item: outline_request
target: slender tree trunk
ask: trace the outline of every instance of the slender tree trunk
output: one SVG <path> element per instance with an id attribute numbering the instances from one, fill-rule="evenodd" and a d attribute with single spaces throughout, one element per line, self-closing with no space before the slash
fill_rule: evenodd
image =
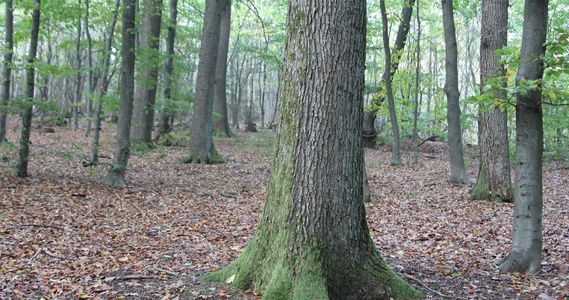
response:
<path id="1" fill-rule="evenodd" d="M 418 134 L 417 129 L 419 105 L 420 99 L 419 100 L 420 91 L 420 87 L 419 83 L 420 73 L 421 60 L 420 51 L 421 25 L 419 0 L 417 0 L 416 19 L 417 17 L 417 40 L 416 59 L 415 92 L 414 112 L 413 125 L 413 159 L 415 164 L 418 163 L 419 157 L 418 144 Z"/>
<path id="2" fill-rule="evenodd" d="M 415 0 L 404 0 L 404 5 L 401 13 L 402 19 L 398 29 L 396 40 L 392 50 L 392 55 L 393 59 L 390 68 L 391 71 L 388 77 L 392 79 L 399 66 L 399 60 L 403 52 L 409 30 L 413 7 L 415 3 Z M 376 144 L 375 140 L 377 133 L 374 126 L 377 115 L 381 106 L 385 99 L 384 97 L 378 97 L 373 100 L 372 105 L 370 105 L 370 109 L 364 112 L 363 123 L 363 130 L 364 147 L 373 148 Z M 382 89 L 378 89 L 375 93 L 379 93 Z M 383 81 L 386 77 L 384 71 L 384 75 L 382 78 Z"/>
<path id="3" fill-rule="evenodd" d="M 18 168 L 18 177 L 28 177 L 28 165 L 29 157 L 30 137 L 34 99 L 35 77 L 35 68 L 34 63 L 36 58 L 40 24 L 41 0 L 34 0 L 34 8 L 32 14 L 32 24 L 30 42 L 28 54 L 28 63 L 26 67 L 26 105 L 23 112 L 22 121 L 22 129 L 21 133 L 19 157 Z"/>
<path id="4" fill-rule="evenodd" d="M 362 189 L 363 151 L 361 135 L 362 129 L 365 52 L 366 9 L 364 0 L 321 1 L 291 0 L 288 5 L 287 29 L 283 67 L 283 81 L 279 114 L 279 128 L 276 154 L 272 166 L 263 213 L 253 239 L 233 264 L 223 270 L 210 275 L 205 279 L 227 282 L 242 289 L 251 289 L 263 294 L 265 299 L 370 299 L 413 298 L 421 295 L 397 276 L 385 263 L 372 240 L 366 223 Z"/>
<path id="5" fill-rule="evenodd" d="M 460 121 L 461 115 L 459 101 L 460 95 L 458 85 L 457 46 L 453 10 L 453 0 L 442 0 L 443 21 L 445 42 L 445 65 L 446 77 L 445 92 L 447 96 L 447 109 L 448 137 L 449 153 L 451 164 L 450 168 L 451 172 L 449 181 L 455 183 L 472 183 L 466 172 L 463 154 L 462 137 L 462 131 Z"/>
<path id="6" fill-rule="evenodd" d="M 91 127 L 93 115 L 93 95 L 95 91 L 95 85 L 93 72 L 92 51 L 92 42 L 89 27 L 89 10 L 90 12 L 89 4 L 90 0 L 85 0 L 86 13 L 85 16 L 85 32 L 87 40 L 87 52 L 88 72 L 88 77 L 89 91 L 90 95 L 88 98 L 87 117 L 87 123 L 85 132 L 85 136 L 88 137 L 91 132 Z"/>
<path id="7" fill-rule="evenodd" d="M 101 81 L 101 85 L 98 91 L 97 97 L 99 102 L 96 109 L 94 121 L 94 132 L 92 144 L 91 161 L 93 163 L 98 161 L 98 151 L 100 135 L 101 118 L 102 108 L 102 104 L 101 102 L 107 91 L 108 87 L 108 76 L 110 64 L 110 59 L 112 48 L 112 43 L 114 31 L 116 24 L 118 16 L 118 11 L 120 7 L 120 0 L 116 0 L 115 5 L 115 9 L 113 16 L 111 20 L 111 24 L 106 35 L 106 45 L 103 54 L 103 59 Z"/>
<path id="8" fill-rule="evenodd" d="M 507 110 L 502 111 L 498 108 L 486 111 L 481 107 L 479 123 L 480 165 L 477 183 L 472 192 L 475 199 L 512 202 L 513 198 L 510 169 L 509 146 L 507 124 Z M 508 0 L 483 0 L 482 7 L 480 58 L 480 68 L 481 86 L 485 86 L 486 80 L 504 74 L 503 67 L 498 63 L 498 58 L 495 54 L 495 50 L 500 49 L 507 44 L 508 4 Z M 508 96 L 504 93 L 494 95 L 502 100 Z M 481 94 L 486 93 L 482 89 Z"/>
<path id="9" fill-rule="evenodd" d="M 383 26 L 383 41 L 385 52 L 385 70 L 383 79 L 386 85 L 386 89 L 389 107 L 390 116 L 392 128 L 392 156 L 390 164 L 392 166 L 401 165 L 401 155 L 400 138 L 399 129 L 395 106 L 393 93 L 391 84 L 392 80 L 391 61 L 391 56 L 389 43 L 388 26 L 384 0 L 381 0 L 381 10 Z"/>
<path id="10" fill-rule="evenodd" d="M 141 79 L 138 84 L 133 119 L 133 125 L 131 141 L 135 144 L 145 144 L 152 147 L 152 131 L 154 123 L 154 117 L 157 88 L 159 64 L 159 48 L 161 21 L 162 0 L 145 0 L 143 5 L 142 22 L 140 37 L 139 60 L 139 75 Z"/>
<path id="11" fill-rule="evenodd" d="M 130 154 L 130 135 L 132 114 L 133 110 L 134 88 L 134 69 L 136 57 L 135 50 L 135 22 L 136 0 L 124 0 L 121 58 L 122 56 L 121 71 L 121 81 L 119 111 L 119 117 L 117 127 L 117 134 L 116 138 L 117 142 L 115 149 L 112 168 L 108 172 L 106 176 L 103 180 L 103 183 L 115 186 L 126 186 L 125 174 Z"/>
<path id="12" fill-rule="evenodd" d="M 220 27 L 220 38 L 218 48 L 218 55 L 216 65 L 214 96 L 214 102 L 213 111 L 217 114 L 214 118 L 214 130 L 217 137 L 232 137 L 233 135 L 229 126 L 227 108 L 227 61 L 229 46 L 229 42 L 231 23 L 231 0 L 226 0 L 222 11 Z"/>
<path id="13" fill-rule="evenodd" d="M 81 13 L 76 14 L 78 19 L 76 43 L 76 67 L 75 90 L 75 94 L 72 107 L 72 128 L 74 132 L 79 129 L 78 119 L 79 111 L 79 107 L 81 100 L 81 89 L 82 85 L 81 80 L 81 57 L 82 59 L 81 42 L 82 29 L 81 18 Z M 81 8 L 81 0 L 78 0 L 78 7 Z"/>
<path id="14" fill-rule="evenodd" d="M 7 141 L 6 137 L 7 125 L 7 112 L 10 101 L 10 93 L 11 73 L 12 69 L 11 66 L 13 55 L 13 0 L 7 0 L 5 10 L 5 41 L 6 49 L 4 55 L 4 60 L 2 66 L 2 91 L 0 101 L 0 143 Z"/>
<path id="15" fill-rule="evenodd" d="M 166 40 L 167 48 L 167 53 L 168 57 L 165 64 L 165 72 L 164 103 L 160 117 L 158 138 L 159 137 L 166 134 L 171 131 L 171 124 L 173 116 L 170 103 L 172 96 L 172 92 L 173 72 L 175 51 L 174 46 L 176 33 L 176 29 L 178 9 L 177 10 L 178 0 L 170 0 L 170 11 L 167 41 Z"/>
<path id="16" fill-rule="evenodd" d="M 543 241 L 542 230 L 543 190 L 542 174 L 543 134 L 542 97 L 541 86 L 534 89 L 528 89 L 525 94 L 518 94 L 516 102 L 516 158 L 515 193 L 512 239 L 512 251 L 502 262 L 499 269 L 503 272 L 522 272 L 535 274 L 541 270 L 541 256 Z M 539 58 L 544 54 L 547 31 L 548 15 L 548 0 L 525 0 L 524 22 L 520 62 L 516 80 L 518 85 L 522 81 L 531 82 L 535 81 L 542 82 L 544 67 L 543 61 Z"/>
<path id="17" fill-rule="evenodd" d="M 213 96 L 214 92 L 215 74 L 220 32 L 221 15 L 223 6 L 226 0 L 206 0 L 206 9 L 204 17 L 204 25 L 199 60 L 198 71 L 196 85 L 196 92 L 194 108 L 194 117 L 190 126 L 190 135 L 191 133 L 189 156 L 181 160 L 184 163 L 203 163 L 201 164 L 223 162 L 223 160 L 216 151 L 213 144 L 212 131 Z"/>

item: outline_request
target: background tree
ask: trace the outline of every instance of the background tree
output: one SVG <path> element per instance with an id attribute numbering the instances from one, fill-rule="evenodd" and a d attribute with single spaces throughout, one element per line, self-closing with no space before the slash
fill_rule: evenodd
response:
<path id="1" fill-rule="evenodd" d="M 511 188 L 511 181 L 508 134 L 507 125 L 508 121 L 507 110 L 499 107 L 492 108 L 480 106 L 479 133 L 480 159 L 478 179 L 472 192 L 474 199 L 484 199 L 511 202 L 513 195 Z M 494 52 L 507 45 L 508 11 L 508 0 L 482 0 L 481 25 L 480 60 L 480 67 L 481 95 L 487 93 L 484 89 L 488 82 L 494 78 L 504 75 L 504 67 L 498 62 L 499 58 Z M 491 92 L 490 99 L 498 98 L 503 100 L 507 97 L 505 92 Z"/>
<path id="2" fill-rule="evenodd" d="M 227 107 L 227 63 L 231 26 L 231 0 L 226 0 L 222 10 L 220 28 L 220 39 L 218 47 L 218 55 L 216 65 L 213 112 L 216 114 L 214 118 L 214 130 L 217 137 L 231 137 L 233 134 L 229 126 Z"/>
<path id="3" fill-rule="evenodd" d="M 453 4 L 453 0 L 442 0 L 443 21 L 445 42 L 445 63 L 446 79 L 445 90 L 447 97 L 447 112 L 449 152 L 451 168 L 450 182 L 459 183 L 470 183 L 471 181 L 466 172 L 464 161 L 462 145 L 462 131 L 460 121 L 460 113 L 459 98 L 460 96 L 458 80 L 459 77 L 457 63 L 457 48 Z"/>
<path id="4" fill-rule="evenodd" d="M 283 81 L 279 111 L 279 126 L 276 156 L 273 161 L 263 213 L 253 239 L 235 262 L 223 270 L 210 275 L 205 279 L 229 282 L 243 289 L 254 289 L 268 299 L 346 299 L 411 298 L 420 295 L 387 267 L 371 238 L 365 218 L 365 209 L 363 205 L 362 173 L 363 167 L 362 125 L 365 58 L 366 8 L 365 1 L 317 1 L 293 0 L 289 2 L 286 43 L 283 67 Z"/>
<path id="5" fill-rule="evenodd" d="M 2 65 L 2 82 L 0 100 L 0 143 L 5 142 L 6 139 L 7 112 L 10 99 L 10 88 L 11 78 L 13 51 L 13 0 L 7 0 L 5 10 L 5 40 L 4 59 Z"/>
<path id="6" fill-rule="evenodd" d="M 27 60 L 26 71 L 26 90 L 25 94 L 26 98 L 23 104 L 22 126 L 20 142 L 20 146 L 18 166 L 18 177 L 28 177 L 28 166 L 30 142 L 30 137 L 34 100 L 35 76 L 35 66 L 40 26 L 41 0 L 34 0 L 34 5 L 32 15 L 32 23 L 30 41 Z"/>
<path id="7" fill-rule="evenodd" d="M 154 123 L 154 117 L 156 98 L 160 57 L 160 51 L 159 47 L 162 9 L 162 0 L 144 0 L 140 36 L 139 61 L 140 79 L 138 83 L 133 120 L 132 143 L 152 145 L 152 131 Z"/>
<path id="8" fill-rule="evenodd" d="M 80 104 L 82 97 L 82 56 L 83 56 L 81 43 L 82 31 L 82 15 L 81 0 L 78 0 L 78 4 L 76 9 L 77 25 L 77 30 L 75 43 L 76 47 L 75 60 L 76 58 L 75 73 L 75 94 L 73 98 L 72 111 L 72 128 L 74 131 L 79 129 L 79 118 Z"/>
<path id="9" fill-rule="evenodd" d="M 223 6 L 226 0 L 206 0 L 206 6 L 204 18 L 204 23 L 196 85 L 196 95 L 194 109 L 194 116 L 190 128 L 190 133 L 189 156 L 182 160 L 183 163 L 214 163 L 223 161 L 213 146 L 212 129 L 213 97 L 214 92 L 215 74 L 220 32 L 221 14 Z"/>
<path id="10" fill-rule="evenodd" d="M 126 186 L 125 174 L 130 154 L 131 147 L 130 140 L 131 122 L 133 109 L 134 89 L 134 70 L 136 58 L 135 49 L 135 30 L 136 0 L 124 0 L 122 38 L 122 46 L 121 55 L 122 59 L 121 68 L 121 82 L 119 112 L 116 140 L 117 142 L 114 153 L 113 164 L 103 181 L 103 183 L 115 186 Z"/>
<path id="11" fill-rule="evenodd" d="M 544 67 L 541 57 L 544 56 L 548 22 L 548 0 L 525 0 L 524 21 L 520 61 L 516 82 L 518 86 L 530 83 L 537 83 L 537 87 L 528 89 L 517 95 L 516 104 L 516 159 L 515 194 L 512 236 L 512 249 L 508 256 L 501 262 L 500 267 L 501 272 L 522 272 L 535 274 L 541 270 L 541 256 L 543 241 L 542 230 L 543 202 L 542 163 L 543 147 L 542 82 Z"/>

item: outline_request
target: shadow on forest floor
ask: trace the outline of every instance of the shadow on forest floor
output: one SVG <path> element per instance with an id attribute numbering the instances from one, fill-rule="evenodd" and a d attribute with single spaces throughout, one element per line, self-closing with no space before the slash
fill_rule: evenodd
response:
<path id="1" fill-rule="evenodd" d="M 273 140 L 271 133 L 238 133 L 239 138 L 215 140 L 216 148 L 228 163 L 217 165 L 183 165 L 178 162 L 189 151 L 184 147 L 161 147 L 148 153 L 135 153 L 130 159 L 126 188 L 114 188 L 97 183 L 106 175 L 106 165 L 84 168 L 81 163 L 83 157 L 89 157 L 90 139 L 83 137 L 85 132 L 56 127 L 51 134 L 36 128 L 32 132 L 30 178 L 17 178 L 13 170 L 17 161 L 17 147 L 0 146 L 0 219 L 0 299 L 15 299 L 39 297 L 65 299 L 91 298 L 100 299 L 193 299 L 218 298 L 251 299 L 257 297 L 251 291 L 243 292 L 226 286 L 200 282 L 201 276 L 224 267 L 236 258 L 246 246 L 254 232 L 261 210 L 271 159 Z M 408 153 L 404 153 L 404 167 L 388 167 L 390 153 L 382 149 L 366 150 L 366 160 L 373 202 L 366 205 L 371 234 L 382 254 L 395 271 L 425 293 L 425 299 L 442 299 L 442 295 L 465 299 L 521 299 L 526 298 L 563 299 L 569 296 L 569 220 L 568 171 L 562 163 L 548 162 L 544 169 L 544 242 L 543 273 L 537 276 L 498 273 L 495 262 L 507 254 L 510 246 L 512 205 L 468 201 L 470 186 L 447 184 L 448 162 L 445 142 L 427 142 L 421 148 L 419 164 L 412 164 Z M 100 152 L 103 161 L 111 163 L 114 126 L 104 125 Z M 19 136 L 17 119 L 11 118 L 8 139 L 14 142 Z M 474 156 L 469 155 L 469 176 L 476 177 L 477 165 Z"/>

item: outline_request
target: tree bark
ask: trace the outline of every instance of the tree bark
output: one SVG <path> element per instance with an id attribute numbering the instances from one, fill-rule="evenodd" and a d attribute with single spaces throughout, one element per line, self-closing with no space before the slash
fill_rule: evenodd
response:
<path id="1" fill-rule="evenodd" d="M 77 28 L 76 47 L 76 64 L 75 89 L 75 93 L 72 108 L 72 130 L 75 131 L 79 129 L 79 105 L 81 101 L 81 89 L 82 85 L 81 78 L 81 62 L 82 58 L 81 47 L 81 36 L 82 32 L 81 15 L 80 10 L 77 14 L 78 22 Z M 78 0 L 78 8 L 81 9 L 81 0 Z"/>
<path id="2" fill-rule="evenodd" d="M 87 53 L 88 73 L 89 95 L 88 99 L 87 112 L 87 122 L 86 126 L 85 135 L 87 137 L 91 134 L 91 127 L 93 115 L 93 98 L 95 90 L 94 73 L 93 69 L 92 50 L 92 41 L 90 32 L 89 25 L 90 0 L 85 0 L 85 6 L 86 10 L 85 17 L 85 31 L 87 42 Z"/>
<path id="3" fill-rule="evenodd" d="M 226 0 L 206 0 L 206 9 L 204 17 L 204 25 L 199 59 L 194 108 L 194 117 L 190 126 L 190 135 L 189 156 L 183 159 L 181 163 L 216 163 L 223 162 L 223 160 L 216 150 L 213 144 L 212 131 L 213 96 L 214 92 L 215 74 L 220 32 L 221 14 L 223 6 Z"/>
<path id="4" fill-rule="evenodd" d="M 126 186 L 125 174 L 130 154 L 130 136 L 134 94 L 134 69 L 136 57 L 135 50 L 135 24 L 136 0 L 124 0 L 121 58 L 122 56 L 121 69 L 121 82 L 119 108 L 119 115 L 117 127 L 117 143 L 115 149 L 113 161 L 113 165 L 102 182 L 114 186 Z"/>
<path id="5" fill-rule="evenodd" d="M 548 19 L 548 0 L 526 0 L 525 5 L 523 30 L 520 63 L 516 79 L 517 85 L 524 81 L 530 82 L 537 81 L 541 83 L 537 89 L 530 89 L 524 94 L 518 94 L 516 101 L 516 159 L 515 192 L 512 239 L 512 250 L 502 262 L 499 269 L 503 272 L 522 272 L 535 274 L 541 270 L 541 255 L 543 242 L 542 227 L 543 194 L 542 171 L 543 137 L 543 127 L 541 81 L 543 77 L 544 67 L 543 61 L 539 58 L 544 54 Z"/>
<path id="6" fill-rule="evenodd" d="M 290 0 L 288 6 L 287 28 L 283 68 L 283 81 L 278 121 L 279 125 L 276 154 L 272 166 L 263 213 L 253 239 L 236 261 L 225 269 L 207 276 L 206 280 L 230 282 L 241 289 L 251 289 L 263 294 L 265 299 L 382 299 L 419 297 L 419 293 L 398 277 L 385 263 L 372 240 L 366 223 L 362 189 L 363 169 L 362 123 L 365 58 L 366 9 L 364 0 L 333 1 Z"/>
<path id="7" fill-rule="evenodd" d="M 214 118 L 214 130 L 217 137 L 232 137 L 233 135 L 229 126 L 227 107 L 227 60 L 228 54 L 231 23 L 231 0 L 226 0 L 222 10 L 220 28 L 220 35 L 218 49 L 218 53 L 216 65 L 214 96 L 214 102 L 213 111 L 217 114 Z"/>
<path id="8" fill-rule="evenodd" d="M 170 103 L 172 96 L 172 90 L 174 59 L 175 51 L 174 47 L 176 31 L 178 8 L 177 10 L 178 0 L 170 0 L 170 10 L 168 32 L 166 44 L 168 56 L 165 65 L 165 72 L 164 103 L 160 117 L 158 137 L 159 137 L 170 132 L 171 130 L 170 126 L 173 115 L 171 111 Z"/>
<path id="9" fill-rule="evenodd" d="M 2 91 L 0 101 L 0 143 L 7 141 L 6 137 L 7 115 L 7 110 L 10 100 L 11 71 L 12 71 L 11 65 L 13 57 L 13 0 L 7 0 L 5 10 L 5 39 L 6 49 L 4 55 L 4 60 L 2 66 Z"/>
<path id="10" fill-rule="evenodd" d="M 28 63 L 26 67 L 26 105 L 23 112 L 22 119 L 22 129 L 21 133 L 19 157 L 18 168 L 18 177 L 28 177 L 29 148 L 30 146 L 30 137 L 32 118 L 34 99 L 35 77 L 35 68 L 34 64 L 36 57 L 39 34 L 41 7 L 41 0 L 34 0 L 34 7 L 32 15 L 32 24 L 30 42 L 28 54 Z"/>
<path id="11" fill-rule="evenodd" d="M 447 98 L 448 145 L 449 145 L 450 166 L 451 172 L 449 182 L 469 184 L 471 180 L 466 173 L 466 171 L 463 154 L 462 137 L 462 132 L 460 120 L 461 114 L 459 102 L 460 94 L 458 86 L 457 46 L 453 10 L 453 0 L 442 0 L 443 21 L 445 42 L 445 64 L 446 78 L 445 91 Z"/>
<path id="12" fill-rule="evenodd" d="M 398 31 L 395 43 L 392 49 L 392 64 L 390 67 L 390 73 L 388 78 L 392 78 L 397 70 L 399 65 L 399 60 L 403 52 L 410 27 L 410 23 L 413 7 L 415 3 L 415 0 L 404 0 L 404 5 L 401 12 L 402 18 Z M 374 124 L 381 105 L 385 99 L 384 97 L 376 97 L 372 102 L 368 110 L 364 111 L 363 122 L 363 131 L 364 147 L 373 148 L 376 144 L 375 140 L 377 133 Z M 378 93 L 382 90 L 380 88 L 374 93 Z M 384 80 L 385 76 L 381 79 Z"/>
<path id="13" fill-rule="evenodd" d="M 154 117 L 156 97 L 160 55 L 159 51 L 162 5 L 162 0 L 145 0 L 143 5 L 142 22 L 140 37 L 139 60 L 139 72 L 140 80 L 137 89 L 133 120 L 132 138 L 131 139 L 133 144 L 145 144 L 152 147 L 152 131 L 154 123 Z"/>
<path id="14" fill-rule="evenodd" d="M 511 202 L 513 197 L 511 182 L 508 133 L 507 126 L 507 110 L 502 111 L 498 108 L 491 110 L 485 110 L 481 107 L 479 122 L 479 136 L 480 156 L 479 173 L 477 183 L 472 192 L 474 199 Z M 485 86 L 486 81 L 494 77 L 504 75 L 504 68 L 499 63 L 498 58 L 495 54 L 495 50 L 500 49 L 507 45 L 508 4 L 508 0 L 483 0 L 481 18 L 480 73 L 481 87 Z M 495 97 L 504 99 L 508 96 L 504 93 L 494 93 Z M 481 94 L 485 93 L 482 88 Z"/>
<path id="15" fill-rule="evenodd" d="M 102 108 L 102 104 L 101 102 L 107 91 L 108 85 L 108 76 L 110 63 L 110 59 L 112 50 L 112 45 L 113 37 L 118 15 L 118 11 L 120 7 L 120 0 L 115 0 L 115 11 L 111 20 L 111 24 L 108 30 L 106 37 L 106 45 L 103 54 L 103 60 L 101 80 L 101 85 L 98 90 L 98 102 L 94 118 L 94 131 L 92 144 L 91 159 L 91 163 L 98 162 L 98 151 L 100 135 L 101 118 Z"/>

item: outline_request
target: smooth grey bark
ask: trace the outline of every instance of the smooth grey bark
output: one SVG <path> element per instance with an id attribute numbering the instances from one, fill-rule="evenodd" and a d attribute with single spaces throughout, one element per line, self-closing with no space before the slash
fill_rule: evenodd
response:
<path id="1" fill-rule="evenodd" d="M 457 46 L 453 7 L 453 0 L 442 0 L 443 21 L 445 44 L 445 72 L 446 76 L 445 91 L 447 98 L 448 145 L 449 145 L 450 166 L 451 172 L 449 182 L 469 184 L 471 180 L 466 173 L 463 152 L 461 123 L 460 122 L 461 114 L 459 102 L 460 94 L 458 85 Z"/>
<path id="2" fill-rule="evenodd" d="M 175 51 L 174 47 L 175 41 L 177 20 L 178 8 L 177 10 L 178 0 L 170 0 L 170 9 L 168 31 L 166 44 L 167 52 L 167 57 L 165 65 L 165 83 L 163 95 L 165 100 L 160 116 L 158 138 L 170 132 L 173 115 L 171 110 L 170 103 L 172 96 L 172 92 L 173 72 Z"/>
<path id="3" fill-rule="evenodd" d="M 135 47 L 135 24 L 136 0 L 124 0 L 121 56 L 122 60 L 121 65 L 121 83 L 119 107 L 119 113 L 116 138 L 117 142 L 114 153 L 113 164 L 102 182 L 109 185 L 116 186 L 126 186 L 125 174 L 128 163 L 131 147 L 130 139 L 132 112 L 133 114 L 134 84 L 134 70 L 136 58 Z"/>
<path id="4" fill-rule="evenodd" d="M 213 112 L 217 114 L 214 118 L 214 130 L 217 137 L 232 137 L 233 135 L 229 126 L 227 107 L 227 61 L 228 55 L 231 24 L 231 0 L 226 0 L 222 10 L 220 28 L 220 33 L 216 66 L 215 79 L 214 97 Z"/>
<path id="5" fill-rule="evenodd" d="M 77 13 L 77 23 L 76 50 L 76 63 L 75 90 L 75 94 L 73 99 L 72 110 L 72 130 L 75 131 L 79 129 L 79 105 L 81 101 L 81 90 L 82 86 L 81 77 L 82 52 L 81 43 L 82 28 L 81 17 L 81 13 Z M 81 0 L 78 0 L 78 7 L 81 7 Z"/>
<path id="6" fill-rule="evenodd" d="M 508 135 L 507 124 L 507 110 L 502 111 L 498 108 L 488 110 L 481 107 L 479 118 L 479 142 L 480 154 L 479 173 L 477 183 L 472 192 L 474 199 L 511 202 L 513 198 L 511 179 Z M 486 85 L 486 81 L 495 77 L 504 75 L 504 68 L 499 62 L 499 57 L 495 56 L 495 51 L 507 45 L 508 9 L 508 0 L 482 0 L 481 25 L 480 64 L 480 79 L 482 87 Z M 506 92 L 494 93 L 496 98 L 507 99 Z M 482 88 L 481 95 L 486 92 Z"/>
<path id="7" fill-rule="evenodd" d="M 103 54 L 103 59 L 101 80 L 101 84 L 98 90 L 97 96 L 99 102 L 96 109 L 94 119 L 94 130 L 91 155 L 91 163 L 94 163 L 98 161 L 98 153 L 100 133 L 102 106 L 102 99 L 106 94 L 108 86 L 108 78 L 110 63 L 110 58 L 112 50 L 112 44 L 114 32 L 118 16 L 118 11 L 120 7 L 120 0 L 115 0 L 115 10 L 109 27 L 106 36 L 105 48 Z"/>
<path id="8" fill-rule="evenodd" d="M 362 127 L 365 62 L 366 0 L 333 0 L 327 1 L 291 0 L 288 5 L 287 28 L 283 66 L 283 81 L 279 108 L 277 145 L 270 176 L 264 208 L 255 235 L 245 250 L 229 267 L 207 276 L 206 280 L 229 282 L 242 289 L 252 289 L 269 299 L 370 299 L 413 298 L 421 295 L 397 276 L 386 264 L 371 238 L 365 217 L 362 186 L 363 154 Z"/>
<path id="9" fill-rule="evenodd" d="M 94 80 L 93 62 L 92 55 L 92 41 L 89 26 L 90 0 L 85 0 L 85 16 L 84 20 L 85 26 L 85 33 L 87 41 L 87 55 L 88 73 L 88 77 L 89 93 L 92 94 L 88 97 L 87 112 L 87 122 L 85 132 L 85 136 L 88 137 L 91 132 L 93 113 L 93 96 L 95 89 L 96 84 Z"/>
<path id="10" fill-rule="evenodd" d="M 206 0 L 206 8 L 204 18 L 204 27 L 203 29 L 196 84 L 196 91 L 194 107 L 194 114 L 190 129 L 189 157 L 182 159 L 182 163 L 217 163 L 224 162 L 215 149 L 212 136 L 213 128 L 212 124 L 213 100 L 216 65 L 218 50 L 220 32 L 221 14 L 223 6 L 226 0 Z"/>
<path id="11" fill-rule="evenodd" d="M 5 10 L 5 44 L 6 46 L 4 54 L 4 59 L 2 65 L 2 84 L 1 89 L 2 89 L 0 101 L 0 143 L 7 141 L 6 137 L 7 115 L 8 106 L 10 101 L 10 95 L 11 73 L 12 70 L 11 65 L 13 57 L 13 0 L 7 0 Z"/>
<path id="12" fill-rule="evenodd" d="M 390 67 L 390 75 L 387 77 L 392 79 L 398 68 L 400 58 L 403 52 L 410 27 L 410 23 L 413 7 L 415 3 L 415 0 L 404 0 L 404 5 L 401 14 L 402 18 L 398 30 L 395 43 L 392 48 L 392 52 L 391 56 L 393 57 L 392 63 Z M 374 124 L 381 105 L 382 105 L 385 99 L 384 97 L 376 97 L 372 102 L 368 109 L 364 112 L 363 121 L 363 131 L 364 147 L 373 148 L 376 144 L 375 139 L 377 135 Z M 382 90 L 380 88 L 373 92 L 378 93 Z M 381 78 L 384 80 L 385 76 Z"/>
<path id="13" fill-rule="evenodd" d="M 534 274 L 541 271 L 541 255 L 543 243 L 542 229 L 543 203 L 542 161 L 543 147 L 543 121 L 541 83 L 537 89 L 528 89 L 526 93 L 517 95 L 516 104 L 516 162 L 513 223 L 512 238 L 512 249 L 508 256 L 501 262 L 500 271 L 505 272 L 521 272 Z M 544 54 L 548 19 L 548 0 L 525 0 L 524 19 L 520 63 L 516 79 L 517 85 L 523 81 L 530 82 L 537 81 L 541 82 L 544 70 L 544 64 L 540 57 Z"/>
<path id="14" fill-rule="evenodd" d="M 389 165 L 393 166 L 402 165 L 401 156 L 400 137 L 393 92 L 391 84 L 392 80 L 391 76 L 391 56 L 389 43 L 388 24 L 384 0 L 380 1 L 382 19 L 383 27 L 382 25 L 383 41 L 385 52 L 385 69 L 383 81 L 385 82 L 390 115 L 392 130 L 392 157 Z"/>
<path id="15" fill-rule="evenodd" d="M 154 123 L 155 107 L 157 88 L 159 66 L 160 54 L 159 44 L 160 38 L 161 18 L 162 8 L 162 0 L 144 0 L 142 16 L 142 21 L 141 30 L 139 33 L 140 38 L 139 55 L 139 79 L 137 87 L 136 100 L 134 104 L 133 126 L 131 140 L 135 144 L 145 144 L 152 147 L 152 131 Z"/>
<path id="16" fill-rule="evenodd" d="M 41 7 L 41 0 L 34 0 L 34 8 L 32 14 L 32 23 L 29 49 L 28 54 L 28 59 L 26 69 L 26 103 L 22 117 L 22 128 L 21 132 L 19 156 L 18 169 L 18 177 L 28 177 L 28 163 L 29 157 L 30 137 L 34 99 L 35 77 L 35 68 L 34 63 L 36 59 L 40 23 Z"/>

